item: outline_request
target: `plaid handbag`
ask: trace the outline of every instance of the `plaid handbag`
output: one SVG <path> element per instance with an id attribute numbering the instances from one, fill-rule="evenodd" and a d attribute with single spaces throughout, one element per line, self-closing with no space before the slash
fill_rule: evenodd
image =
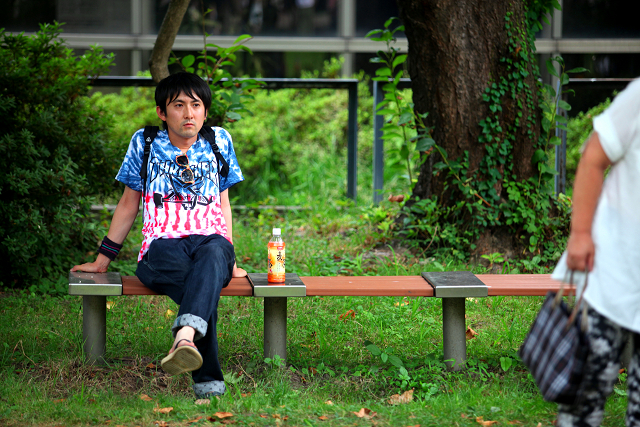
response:
<path id="1" fill-rule="evenodd" d="M 586 286 L 586 282 L 576 305 L 570 310 L 562 298 L 564 283 L 558 292 L 549 292 L 544 303 L 520 349 L 518 354 L 530 371 L 545 400 L 558 403 L 571 404 L 575 402 L 577 392 L 583 376 L 583 369 L 588 353 L 586 303 L 579 311 Z M 569 282 L 573 282 L 573 273 Z"/>

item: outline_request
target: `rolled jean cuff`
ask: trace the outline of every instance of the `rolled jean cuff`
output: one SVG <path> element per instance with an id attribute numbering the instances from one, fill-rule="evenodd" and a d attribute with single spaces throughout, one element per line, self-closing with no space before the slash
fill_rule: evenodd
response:
<path id="1" fill-rule="evenodd" d="M 207 331 L 207 323 L 205 320 L 198 316 L 190 314 L 184 314 L 177 317 L 174 322 L 171 329 L 173 336 L 175 337 L 180 329 L 185 326 L 189 326 L 194 328 L 196 332 L 195 331 L 194 342 L 205 336 Z"/>
<path id="2" fill-rule="evenodd" d="M 215 380 L 213 381 L 193 384 L 192 389 L 193 387 L 194 392 L 198 398 L 206 398 L 210 397 L 223 395 L 226 391 L 226 387 L 224 381 L 217 381 Z"/>

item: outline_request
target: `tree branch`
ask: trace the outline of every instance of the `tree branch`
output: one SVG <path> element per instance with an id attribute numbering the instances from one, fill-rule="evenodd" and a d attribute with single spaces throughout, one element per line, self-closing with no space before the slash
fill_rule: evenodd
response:
<path id="1" fill-rule="evenodd" d="M 161 25 L 149 62 L 150 69 L 153 80 L 158 83 L 164 78 L 169 76 L 168 61 L 177 33 L 190 2 L 190 0 L 171 0 L 166 14 Z"/>

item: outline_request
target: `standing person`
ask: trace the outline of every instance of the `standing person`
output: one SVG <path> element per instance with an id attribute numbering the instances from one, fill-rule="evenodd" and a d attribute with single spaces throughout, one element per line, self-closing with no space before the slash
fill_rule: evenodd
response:
<path id="1" fill-rule="evenodd" d="M 214 127 L 215 141 L 209 141 L 200 134 L 211 104 L 211 92 L 207 84 L 194 73 L 177 73 L 160 81 L 155 91 L 156 111 L 165 128 L 154 137 L 148 136 L 151 151 L 145 156 L 145 132 L 141 129 L 134 134 L 116 179 L 126 185 L 116 209 L 107 235 L 103 241 L 94 262 L 74 266 L 72 271 L 105 272 L 120 249 L 137 215 L 140 201 L 143 196 L 143 242 L 139 254 L 136 274 L 144 285 L 158 293 L 167 295 L 181 307 L 172 328 L 175 339 L 167 357 L 162 360 L 162 368 L 172 375 L 192 371 L 194 393 L 198 398 L 220 395 L 225 392 L 224 378 L 219 364 L 216 326 L 218 305 L 221 289 L 229 284 L 231 277 L 246 276 L 246 271 L 236 267 L 232 233 L 232 217 L 228 189 L 244 179 L 238 164 L 230 135 L 222 128 Z M 146 180 L 140 171 L 146 167 Z"/>
<path id="2" fill-rule="evenodd" d="M 626 419 L 626 426 L 640 426 L 640 336 L 640 208 L 640 80 L 636 80 L 617 96 L 609 108 L 593 120 L 594 131 L 586 143 L 577 171 L 574 188 L 571 230 L 566 251 L 552 276 L 559 280 L 568 277 L 568 270 L 579 272 L 588 271 L 588 283 L 583 297 L 588 305 L 588 323 L 589 353 L 584 371 L 585 377 L 580 386 L 576 402 L 572 405 L 558 405 L 557 427 L 578 426 L 597 427 L 602 422 L 605 402 L 618 378 L 621 353 L 630 336 L 634 336 L 634 345 L 627 380 L 628 404 Z M 604 180 L 605 171 L 610 167 L 608 175 Z"/>

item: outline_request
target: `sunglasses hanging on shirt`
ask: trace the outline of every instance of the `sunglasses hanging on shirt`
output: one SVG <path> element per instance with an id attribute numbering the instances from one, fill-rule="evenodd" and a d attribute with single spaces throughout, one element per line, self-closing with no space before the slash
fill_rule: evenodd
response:
<path id="1" fill-rule="evenodd" d="M 176 163 L 181 167 L 186 168 L 181 171 L 180 176 L 183 182 L 187 184 L 191 184 L 195 182 L 194 178 L 194 174 L 189 165 L 189 160 L 187 154 L 181 154 L 176 157 Z"/>

